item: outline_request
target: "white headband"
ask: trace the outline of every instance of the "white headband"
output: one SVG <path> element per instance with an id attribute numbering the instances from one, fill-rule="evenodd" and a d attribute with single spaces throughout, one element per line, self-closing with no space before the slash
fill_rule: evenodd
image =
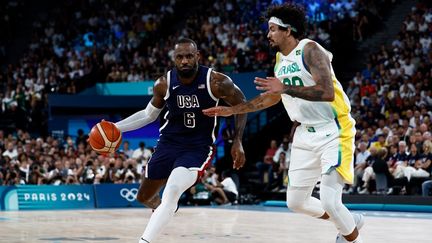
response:
<path id="1" fill-rule="evenodd" d="M 297 29 L 296 28 L 291 26 L 290 24 L 286 24 L 282 22 L 282 20 L 276 17 L 272 16 L 269 20 L 268 23 L 272 23 L 285 28 L 291 28 L 292 31 L 297 32 Z"/>

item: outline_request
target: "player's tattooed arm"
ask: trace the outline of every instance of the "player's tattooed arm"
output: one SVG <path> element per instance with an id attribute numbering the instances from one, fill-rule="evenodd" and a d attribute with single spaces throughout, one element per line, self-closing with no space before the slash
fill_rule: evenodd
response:
<path id="1" fill-rule="evenodd" d="M 221 73 L 217 72 L 213 72 L 211 76 L 212 91 L 215 96 L 222 99 L 231 106 L 235 106 L 242 103 L 246 102 L 246 99 L 243 93 L 233 82 L 229 77 Z M 247 115 L 245 114 L 235 115 L 235 127 L 236 133 L 235 138 L 241 141 L 246 123 L 247 119 Z"/>
<path id="2" fill-rule="evenodd" d="M 314 42 L 307 43 L 304 48 L 304 57 L 305 63 L 309 68 L 311 74 L 317 85 L 304 87 L 305 86 L 297 86 L 285 85 L 278 79 L 274 77 L 270 77 L 264 78 L 256 77 L 255 82 L 258 90 L 266 91 L 262 95 L 266 95 L 271 94 L 276 95 L 285 93 L 291 96 L 313 101 L 334 101 L 334 90 L 332 77 L 330 60 L 325 52 Z"/>
<path id="3" fill-rule="evenodd" d="M 243 102 L 236 105 L 229 107 L 220 106 L 204 110 L 204 114 L 211 116 L 229 116 L 235 114 L 242 114 L 256 111 L 264 109 L 278 103 L 281 98 L 279 94 L 276 95 L 270 94 L 266 95 L 262 95 L 255 98 L 247 102 Z M 228 89 L 226 85 L 230 85 L 235 86 L 238 91 L 239 89 L 232 83 L 231 79 L 230 82 L 214 82 L 214 90 L 222 95 L 221 98 L 231 95 L 226 92 L 233 89 Z M 227 101 L 226 99 L 223 100 Z"/>
<path id="4" fill-rule="evenodd" d="M 232 106 L 240 105 L 246 101 L 246 99 L 243 93 L 232 81 L 229 77 L 221 73 L 213 72 L 211 76 L 211 88 L 212 92 L 215 96 L 224 100 L 228 104 Z M 246 124 L 247 118 L 247 114 L 236 114 L 235 117 L 235 134 L 233 144 L 231 150 L 231 155 L 233 159 L 233 168 L 240 169 L 244 164 L 246 159 L 242 144 L 243 132 Z M 214 107 L 209 109 L 219 108 L 218 107 Z"/>
<path id="5" fill-rule="evenodd" d="M 233 113 L 235 114 L 239 114 L 257 111 L 262 110 L 271 106 L 279 102 L 281 98 L 280 95 L 275 95 L 267 94 L 265 95 L 260 95 L 249 101 L 240 105 L 233 107 Z"/>
<path id="6" fill-rule="evenodd" d="M 324 51 L 314 42 L 309 42 L 304 48 L 304 57 L 306 65 L 308 66 L 316 85 L 312 86 L 305 87 L 299 86 L 285 86 L 284 92 L 294 97 L 298 97 L 306 100 L 315 101 L 334 101 L 334 89 L 332 81 L 330 61 L 328 57 Z"/>

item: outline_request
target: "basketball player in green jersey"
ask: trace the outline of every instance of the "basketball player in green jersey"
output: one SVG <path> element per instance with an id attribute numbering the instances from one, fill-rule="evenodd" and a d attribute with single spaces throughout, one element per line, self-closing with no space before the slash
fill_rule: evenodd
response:
<path id="1" fill-rule="evenodd" d="M 264 109 L 278 103 L 281 99 L 291 120 L 300 124 L 294 132 L 289 173 L 289 186 L 287 192 L 287 205 L 291 210 L 318 218 L 329 220 L 334 223 L 339 232 L 335 242 L 362 242 L 358 229 L 363 225 L 364 219 L 361 214 L 351 214 L 342 203 L 342 190 L 345 183 L 353 183 L 353 158 L 354 148 L 355 122 L 350 113 L 350 103 L 340 84 L 336 78 L 331 64 L 332 54 L 315 42 L 308 39 L 302 39 L 305 29 L 306 20 L 304 11 L 296 5 L 290 4 L 271 7 L 268 11 L 269 27 L 268 37 L 271 47 L 278 50 L 274 72 L 275 77 L 261 78 L 255 78 L 258 89 L 266 92 L 250 101 L 231 107 L 216 107 L 202 111 L 209 116 L 229 116 L 233 114 L 240 114 Z M 315 185 L 321 179 L 320 192 L 320 200 L 310 195 Z"/>

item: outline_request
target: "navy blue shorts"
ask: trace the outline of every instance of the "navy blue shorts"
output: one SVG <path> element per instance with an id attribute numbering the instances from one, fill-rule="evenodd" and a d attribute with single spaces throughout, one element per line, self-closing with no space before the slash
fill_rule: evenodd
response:
<path id="1" fill-rule="evenodd" d="M 145 172 L 145 177 L 149 179 L 167 179 L 171 173 L 173 169 L 180 167 L 184 167 L 190 170 L 194 170 L 198 171 L 198 176 L 201 177 L 207 167 L 209 167 L 213 158 L 215 154 L 215 146 L 209 146 L 193 148 L 187 148 L 175 146 L 167 144 L 161 144 L 159 143 L 156 147 L 154 152 L 146 167 Z"/>

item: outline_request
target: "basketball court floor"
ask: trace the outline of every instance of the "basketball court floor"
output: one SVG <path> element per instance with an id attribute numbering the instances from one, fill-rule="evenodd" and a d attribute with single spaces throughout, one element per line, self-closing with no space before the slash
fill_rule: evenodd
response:
<path id="1" fill-rule="evenodd" d="M 154 243 L 245 243 L 334 243 L 337 232 L 333 225 L 328 222 L 289 212 L 289 209 L 258 206 L 227 206 L 225 207 L 181 207 L 173 219 L 160 236 Z M 83 210 L 45 211 L 0 211 L 0 242 L 16 243 L 14 242 L 61 243 L 86 242 L 102 243 L 137 243 L 151 215 L 151 209 L 136 209 Z M 366 222 L 361 231 L 364 241 L 370 243 L 404 243 L 411 242 L 420 243 L 432 242 L 432 214 L 422 213 L 382 212 L 370 212 L 363 212 L 366 216 Z"/>

